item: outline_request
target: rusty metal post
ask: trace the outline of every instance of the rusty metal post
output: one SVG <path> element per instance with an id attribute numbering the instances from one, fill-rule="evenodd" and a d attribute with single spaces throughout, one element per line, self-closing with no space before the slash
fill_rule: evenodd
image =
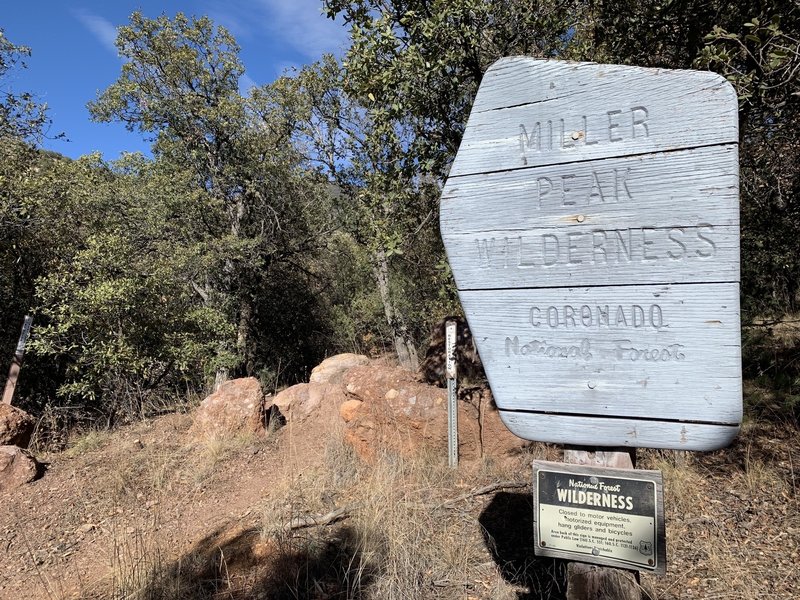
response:
<path id="1" fill-rule="evenodd" d="M 9 372 L 2 400 L 3 403 L 11 405 L 13 401 L 16 385 L 24 356 L 26 344 L 29 336 L 33 318 L 31 315 L 26 315 L 24 320 L 21 332 Z"/>

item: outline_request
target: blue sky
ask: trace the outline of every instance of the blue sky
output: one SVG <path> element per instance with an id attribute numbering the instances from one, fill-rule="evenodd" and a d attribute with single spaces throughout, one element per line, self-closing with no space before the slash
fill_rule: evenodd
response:
<path id="1" fill-rule="evenodd" d="M 87 0 L 76 2 L 49 0 L 23 2 L 6 0 L 0 13 L 0 27 L 11 42 L 30 47 L 32 52 L 27 69 L 17 69 L 2 83 L 16 92 L 29 91 L 48 104 L 51 121 L 50 136 L 63 132 L 68 140 L 48 139 L 43 146 L 71 157 L 99 150 L 108 159 L 115 159 L 123 151 L 148 151 L 149 145 L 138 134 L 129 132 L 120 124 L 91 123 L 85 104 L 118 78 L 122 62 L 114 48 L 115 28 L 128 22 L 128 15 L 137 10 L 150 17 L 181 12 L 188 15 L 206 15 L 227 28 L 238 41 L 246 73 L 241 82 L 243 87 L 271 82 L 286 69 L 313 62 L 325 52 L 340 54 L 347 41 L 346 28 L 322 15 L 322 0 L 163 0 L 113 1 Z"/>

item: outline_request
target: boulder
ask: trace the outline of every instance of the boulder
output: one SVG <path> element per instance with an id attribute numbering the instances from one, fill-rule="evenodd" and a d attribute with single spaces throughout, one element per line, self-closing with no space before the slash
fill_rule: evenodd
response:
<path id="1" fill-rule="evenodd" d="M 36 479 L 38 473 L 39 467 L 37 462 L 30 453 L 19 447 L 12 445 L 2 445 L 0 448 L 0 492 L 7 491 L 19 487 Z"/>
<path id="2" fill-rule="evenodd" d="M 341 382 L 344 373 L 350 369 L 359 366 L 365 365 L 369 363 L 369 358 L 363 355 L 349 353 L 345 353 L 329 357 L 312 370 L 309 380 L 310 383 L 337 383 Z"/>
<path id="3" fill-rule="evenodd" d="M 345 399 L 340 385 L 334 384 L 310 382 L 312 383 L 301 383 L 290 387 L 278 393 L 273 400 L 273 404 L 280 412 L 287 422 L 292 423 L 302 422 L 313 416 L 331 416 L 334 411 L 338 411 L 340 406 Z"/>
<path id="4" fill-rule="evenodd" d="M 432 450 L 447 456 L 447 391 L 418 382 L 415 374 L 399 367 L 373 365 L 351 369 L 343 378 L 343 384 L 349 400 L 341 405 L 340 413 L 345 422 L 345 438 L 362 458 L 370 460 L 379 448 L 407 454 L 416 453 L 425 450 Z M 498 457 L 517 453 L 527 442 L 511 434 L 501 422 L 488 390 L 479 389 L 470 393 L 466 390 L 461 394 L 458 404 L 459 434 L 459 456 L 466 461 L 486 455 Z"/>
<path id="5" fill-rule="evenodd" d="M 221 385 L 218 390 L 203 400 L 195 412 L 190 434 L 196 437 L 226 436 L 239 433 L 261 433 L 265 431 L 268 409 L 259 381 L 254 377 L 230 380 Z"/>
<path id="6" fill-rule="evenodd" d="M 36 422 L 32 416 L 18 408 L 4 403 L 0 403 L 0 445 L 8 445 L 17 446 L 21 448 L 27 448 L 34 430 Z"/>

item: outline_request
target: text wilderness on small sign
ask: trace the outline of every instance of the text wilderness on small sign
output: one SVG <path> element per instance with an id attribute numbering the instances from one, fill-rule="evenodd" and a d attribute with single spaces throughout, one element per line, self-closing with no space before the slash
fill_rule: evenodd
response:
<path id="1" fill-rule="evenodd" d="M 501 416 L 510 430 L 525 439 L 571 444 L 708 450 L 726 446 L 737 435 L 742 413 L 739 290 L 738 129 L 737 99 L 731 85 L 715 73 L 548 61 L 514 56 L 494 63 L 483 79 L 441 200 L 441 230 L 459 294 Z"/>
<path id="2" fill-rule="evenodd" d="M 662 574 L 666 571 L 666 550 L 663 505 L 663 484 L 660 472 L 654 471 L 609 469 L 600 467 L 580 467 L 534 460 L 534 534 L 536 554 L 626 568 L 646 570 Z"/>

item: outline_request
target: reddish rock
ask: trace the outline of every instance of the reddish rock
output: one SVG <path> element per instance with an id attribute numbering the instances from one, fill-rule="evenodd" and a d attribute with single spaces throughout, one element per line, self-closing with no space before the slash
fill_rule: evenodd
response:
<path id="1" fill-rule="evenodd" d="M 316 367 L 312 371 L 309 381 L 311 383 L 340 383 L 345 372 L 355 367 L 365 365 L 369 363 L 369 358 L 363 355 L 349 353 L 345 353 L 330 357 L 326 359 Z"/>
<path id="2" fill-rule="evenodd" d="M 288 422 L 301 422 L 312 416 L 329 416 L 339 410 L 339 407 L 345 399 L 340 386 L 323 383 L 302 383 L 290 387 L 278 393 L 273 400 L 273 404 Z"/>
<path id="3" fill-rule="evenodd" d="M 206 398 L 195 411 L 193 424 L 189 432 L 196 437 L 222 436 L 239 433 L 261 433 L 265 431 L 267 408 L 260 384 L 257 379 L 251 377 L 227 381 L 215 392 Z"/>
<path id="4" fill-rule="evenodd" d="M 352 399 L 346 401 L 340 406 L 339 411 L 341 417 L 346 423 L 351 421 L 357 417 L 363 402 L 359 400 Z"/>
<path id="5" fill-rule="evenodd" d="M 4 403 L 0 403 L 0 445 L 6 445 L 17 446 L 23 448 L 27 448 L 34 430 L 36 421 L 32 416 L 18 408 Z"/>
<path id="6" fill-rule="evenodd" d="M 440 452 L 445 456 L 447 451 L 447 391 L 418 382 L 414 374 L 402 368 L 371 365 L 352 369 L 344 376 L 343 383 L 348 397 L 362 404 L 347 404 L 345 438 L 362 458 L 371 459 L 377 450 L 387 448 L 403 453 L 413 453 L 425 449 Z M 517 452 L 526 443 L 508 431 L 499 419 L 499 414 L 493 405 L 489 391 L 485 390 L 462 396 L 458 403 L 459 433 L 459 457 L 465 460 L 475 459 L 485 455 L 497 457 Z"/>
<path id="7" fill-rule="evenodd" d="M 38 464 L 28 451 L 13 445 L 2 445 L 0 448 L 0 492 L 10 490 L 21 486 L 32 481 L 36 478 L 38 470 Z"/>

